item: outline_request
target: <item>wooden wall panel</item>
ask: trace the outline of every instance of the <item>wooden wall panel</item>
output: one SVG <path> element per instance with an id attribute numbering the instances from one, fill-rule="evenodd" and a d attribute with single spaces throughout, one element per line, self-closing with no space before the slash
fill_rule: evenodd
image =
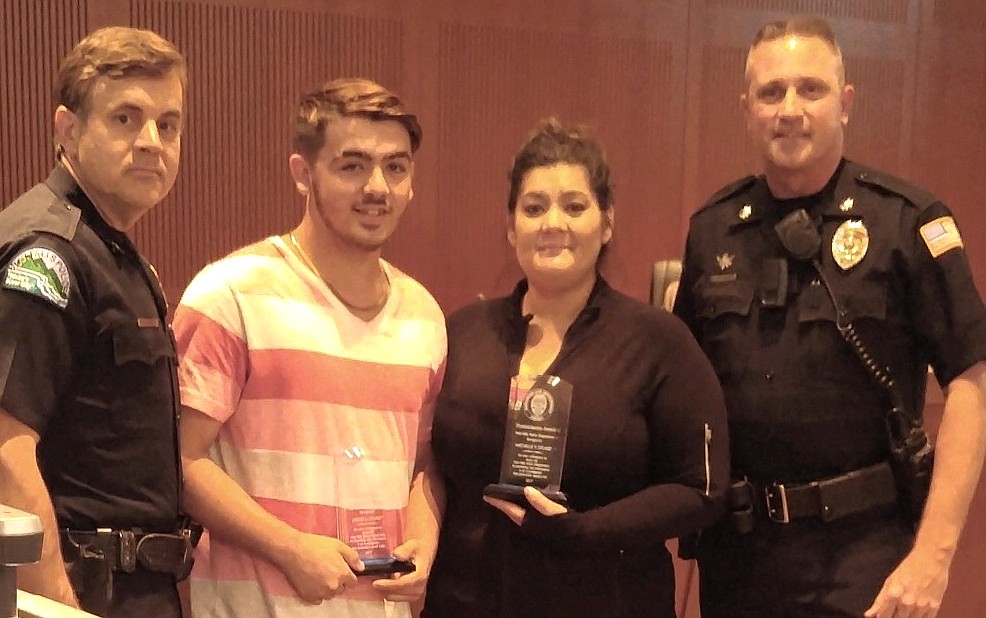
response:
<path id="1" fill-rule="evenodd" d="M 846 151 L 849 156 L 861 162 L 889 172 L 898 172 L 903 163 L 901 150 L 906 136 L 902 106 L 905 69 L 904 63 L 897 59 L 864 58 L 850 55 L 847 60 L 847 82 L 858 85 L 845 143 Z"/>
<path id="2" fill-rule="evenodd" d="M 857 0 L 711 0 L 707 3 L 712 6 L 747 11 L 774 11 L 795 15 L 818 15 L 829 19 L 848 18 L 875 21 L 905 21 L 908 8 L 907 3 L 900 0 L 868 0 L 864 2 Z"/>
<path id="3" fill-rule="evenodd" d="M 697 67 L 701 80 L 700 98 L 691 108 L 691 113 L 699 119 L 698 150 L 701 156 L 694 159 L 700 170 L 692 210 L 697 209 L 705 199 L 726 183 L 750 173 L 755 164 L 752 149 L 749 145 L 740 98 L 745 88 L 743 73 L 747 51 L 745 46 L 725 47 L 713 44 L 702 45 L 701 64 Z"/>
<path id="4" fill-rule="evenodd" d="M 0 208 L 47 176 L 54 162 L 52 118 L 54 109 L 53 88 L 60 60 L 86 32 L 86 0 L 53 0 L 43 3 L 30 0 L 1 0 L 0 5 Z"/>
<path id="5" fill-rule="evenodd" d="M 150 259 L 160 265 L 161 278 L 170 297 L 176 301 L 187 282 L 203 265 L 240 246 L 294 226 L 303 214 L 303 199 L 295 192 L 288 169 L 293 115 L 302 94 L 337 76 L 368 75 L 399 92 L 401 84 L 401 23 L 397 20 L 334 14 L 325 11 L 277 10 L 249 7 L 150 0 L 132 0 L 132 24 L 156 30 L 174 42 L 188 56 L 190 80 L 181 172 L 172 195 L 137 224 L 135 235 Z"/>
<path id="6" fill-rule="evenodd" d="M 914 122 L 913 177 L 946 201 L 958 218 L 979 289 L 986 290 L 986 212 L 984 206 L 986 155 L 986 28 L 975 24 L 986 24 L 986 5 L 979 3 L 961 3 L 954 0 L 928 1 L 923 20 L 918 78 L 921 84 L 917 92 Z"/>
<path id="7" fill-rule="evenodd" d="M 115 22 L 153 28 L 177 43 L 189 58 L 188 128 L 179 179 L 173 194 L 138 225 L 135 239 L 158 266 L 173 304 L 195 271 L 235 247 L 293 226 L 303 211 L 287 172 L 291 119 L 299 96 L 328 78 L 363 74 L 400 93 L 421 120 L 426 137 L 416 159 L 415 200 L 384 255 L 427 285 L 448 312 L 477 297 L 507 292 L 519 274 L 505 238 L 507 179 L 511 156 L 538 119 L 549 114 L 590 125 L 608 150 L 616 184 L 617 222 L 614 246 L 604 270 L 614 285 L 645 300 L 652 261 L 680 255 L 688 217 L 717 187 L 754 169 L 738 100 L 747 45 L 764 21 L 813 12 L 830 19 L 844 48 L 848 78 L 858 89 L 847 138 L 848 155 L 919 182 L 946 200 L 957 214 L 980 289 L 986 291 L 986 210 L 981 205 L 986 164 L 986 4 L 975 0 L 393 0 L 0 0 L 0 203 L 6 203 L 45 175 L 52 163 L 50 91 L 58 61 L 86 29 Z M 971 576 L 983 567 L 986 530 L 977 524 L 986 514 L 986 492 L 979 491 L 941 618 L 965 618 L 986 605 L 986 591 Z M 682 615 L 695 616 L 694 597 Z"/>
<path id="8" fill-rule="evenodd" d="M 673 107 L 676 90 L 670 88 L 673 58 L 671 43 L 628 39 L 602 39 L 581 31 L 574 46 L 571 34 L 446 24 L 441 34 L 439 133 L 440 158 L 448 166 L 442 175 L 438 200 L 444 207 L 439 233 L 443 248 L 462 260 L 449 275 L 446 299 L 454 306 L 478 296 L 508 292 L 519 275 L 511 249 L 505 239 L 509 171 L 513 155 L 539 119 L 554 114 L 564 122 L 587 124 L 608 150 L 616 187 L 616 237 L 606 271 L 618 285 L 645 292 L 647 266 L 634 249 L 650 245 L 677 245 L 677 210 L 666 206 L 680 201 L 673 145 L 678 138 L 670 114 L 657 112 Z M 662 237 L 662 214 L 674 216 Z"/>

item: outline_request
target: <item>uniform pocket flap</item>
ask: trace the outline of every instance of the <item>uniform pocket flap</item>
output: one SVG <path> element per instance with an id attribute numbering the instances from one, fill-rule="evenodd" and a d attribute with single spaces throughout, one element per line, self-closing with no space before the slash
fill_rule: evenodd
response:
<path id="1" fill-rule="evenodd" d="M 174 350 L 171 344 L 169 336 L 159 328 L 147 328 L 141 327 L 135 324 L 120 324 L 114 328 L 112 337 L 114 360 L 117 365 L 122 365 L 129 362 L 136 362 L 151 365 L 163 358 L 175 357 Z"/>
<path id="2" fill-rule="evenodd" d="M 697 307 L 699 316 L 708 319 L 712 319 L 725 314 L 748 315 L 751 307 L 754 293 L 753 286 L 739 280 L 719 282 L 707 282 L 697 296 Z"/>
<path id="3" fill-rule="evenodd" d="M 835 290 L 835 296 L 840 308 L 844 312 L 839 321 L 844 324 L 862 318 L 870 318 L 883 321 L 886 317 L 887 303 L 887 295 L 884 286 L 870 284 L 866 287 L 848 292 Z M 801 294 L 799 301 L 799 322 L 824 321 L 836 321 L 835 310 L 829 297 L 822 286 L 812 286 Z"/>

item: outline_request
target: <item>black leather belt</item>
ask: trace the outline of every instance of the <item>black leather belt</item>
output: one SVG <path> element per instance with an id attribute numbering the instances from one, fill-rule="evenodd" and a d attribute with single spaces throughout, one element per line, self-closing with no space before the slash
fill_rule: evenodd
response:
<path id="1" fill-rule="evenodd" d="M 148 571 L 170 573 L 182 580 L 187 575 L 192 563 L 193 530 L 183 529 L 174 534 L 160 533 L 145 533 L 134 530 L 114 530 L 103 528 L 92 531 L 61 530 L 62 555 L 66 562 L 72 562 L 83 558 L 105 560 L 112 570 L 133 573 L 139 565 Z"/>
<path id="2" fill-rule="evenodd" d="M 893 473 L 889 463 L 884 462 L 834 477 L 806 483 L 754 482 L 754 503 L 763 508 L 766 515 L 773 522 L 786 524 L 799 519 L 818 518 L 826 522 L 857 513 L 896 503 L 898 495 Z"/>

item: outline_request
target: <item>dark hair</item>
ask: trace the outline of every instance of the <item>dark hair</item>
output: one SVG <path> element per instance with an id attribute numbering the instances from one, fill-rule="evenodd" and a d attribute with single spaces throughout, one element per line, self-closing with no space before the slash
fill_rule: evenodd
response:
<path id="1" fill-rule="evenodd" d="M 563 126 L 558 119 L 552 117 L 539 121 L 534 131 L 516 154 L 509 174 L 510 190 L 508 201 L 508 209 L 512 214 L 515 210 L 520 188 L 527 173 L 533 168 L 550 166 L 561 163 L 580 165 L 584 167 L 587 173 L 590 185 L 602 211 L 609 209 L 613 202 L 613 193 L 610 181 L 610 170 L 601 147 L 588 133 L 587 128 L 580 126 Z"/>
<path id="2" fill-rule="evenodd" d="M 120 79 L 134 77 L 162 77 L 172 71 L 176 72 L 181 82 L 183 94 L 187 88 L 187 67 L 185 59 L 172 43 L 152 31 L 120 26 L 112 26 L 96 30 L 77 44 L 62 61 L 55 86 L 55 100 L 84 119 L 88 115 L 91 92 L 98 78 Z"/>
<path id="3" fill-rule="evenodd" d="M 788 36 L 794 36 L 806 38 L 818 38 L 826 43 L 839 59 L 839 83 L 844 85 L 845 79 L 841 50 L 834 31 L 831 26 L 826 20 L 816 17 L 799 17 L 785 20 L 778 20 L 767 23 L 757 32 L 749 49 L 746 68 L 746 75 L 749 80 L 750 63 L 750 56 L 755 48 L 762 43 L 773 41 Z"/>
<path id="4" fill-rule="evenodd" d="M 342 117 L 363 117 L 376 121 L 396 121 L 406 129 L 409 135 L 412 153 L 419 148 L 422 137 L 422 131 L 415 115 L 408 112 L 400 99 L 382 86 L 368 79 L 356 78 L 342 78 L 327 82 L 322 88 L 303 97 L 295 121 L 293 137 L 293 149 L 310 163 L 314 162 L 319 152 L 325 145 L 325 128 L 330 119 Z"/>

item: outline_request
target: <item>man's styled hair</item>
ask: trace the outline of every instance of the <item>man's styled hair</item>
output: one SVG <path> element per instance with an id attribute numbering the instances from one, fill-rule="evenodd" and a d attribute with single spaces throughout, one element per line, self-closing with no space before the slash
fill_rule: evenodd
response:
<path id="1" fill-rule="evenodd" d="M 342 117 L 361 117 L 376 121 L 397 121 L 408 131 L 412 153 L 420 147 L 422 131 L 415 115 L 408 112 L 403 103 L 395 94 L 373 81 L 360 78 L 341 78 L 325 83 L 322 88 L 303 97 L 295 121 L 293 136 L 293 149 L 310 163 L 314 162 L 326 141 L 325 131 L 327 123 L 334 119 Z"/>
<path id="2" fill-rule="evenodd" d="M 610 169 L 601 146 L 583 126 L 563 126 L 557 118 L 551 117 L 539 122 L 534 131 L 516 154 L 509 174 L 510 188 L 508 207 L 510 214 L 515 212 L 520 189 L 525 176 L 532 168 L 551 166 L 557 164 L 571 164 L 583 166 L 586 170 L 591 188 L 599 204 L 600 209 L 604 211 L 610 208 L 613 202 L 613 193 L 610 181 Z"/>
<path id="3" fill-rule="evenodd" d="M 820 39 L 826 43 L 837 57 L 839 61 L 839 86 L 845 85 L 845 73 L 842 53 L 834 31 L 831 26 L 826 20 L 816 17 L 800 17 L 790 19 L 773 21 L 766 24 L 757 32 L 749 49 L 746 62 L 746 77 L 749 82 L 750 70 L 750 59 L 755 48 L 764 43 L 769 42 L 789 36 Z"/>
<path id="4" fill-rule="evenodd" d="M 101 77 L 116 79 L 136 77 L 163 77 L 173 71 L 177 73 L 184 93 L 187 88 L 187 65 L 185 59 L 173 44 L 152 31 L 120 26 L 112 26 L 96 30 L 77 44 L 63 60 L 59 70 L 54 93 L 57 104 L 65 106 L 84 120 L 88 114 L 91 94 L 97 80 Z"/>

